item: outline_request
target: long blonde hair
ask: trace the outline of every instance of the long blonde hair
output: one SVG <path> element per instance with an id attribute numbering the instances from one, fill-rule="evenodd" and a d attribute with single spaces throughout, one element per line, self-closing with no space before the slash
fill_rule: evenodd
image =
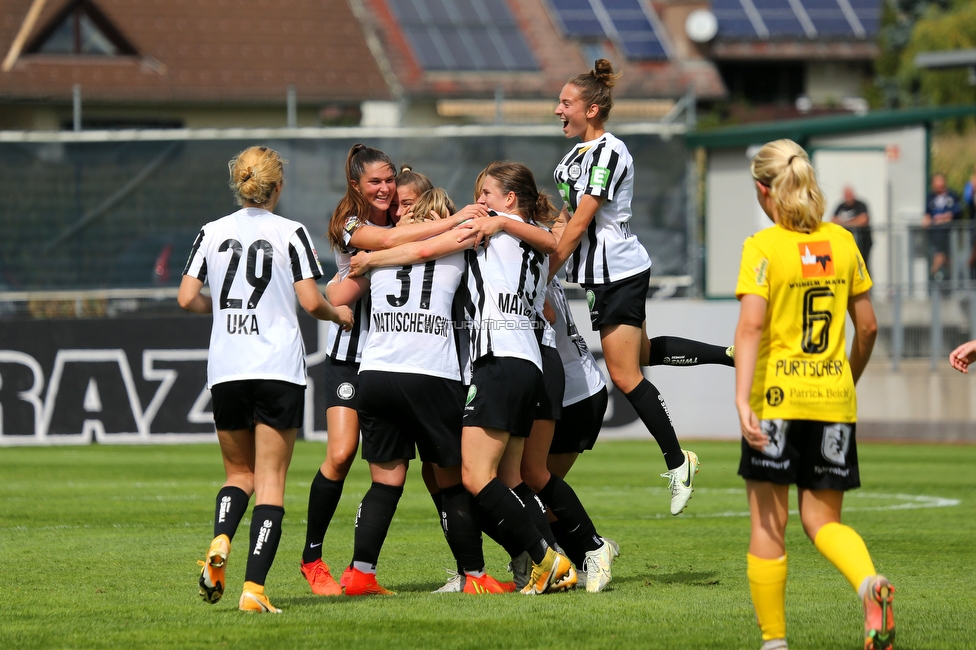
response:
<path id="1" fill-rule="evenodd" d="M 825 211 L 825 200 L 807 153 L 794 140 L 782 139 L 765 144 L 752 159 L 751 172 L 754 179 L 768 188 L 779 218 L 779 224 L 788 230 L 809 233 L 817 230 Z"/>
<path id="2" fill-rule="evenodd" d="M 443 188 L 435 187 L 424 192 L 413 205 L 410 219 L 400 221 L 404 224 L 420 223 L 447 218 L 456 212 L 456 206 Z M 432 212 L 438 216 L 431 216 Z"/>
<path id="3" fill-rule="evenodd" d="M 260 205 L 268 200 L 279 182 L 283 180 L 283 160 L 278 152 L 265 146 L 252 146 L 242 151 L 228 162 L 230 177 L 229 184 L 235 195 L 236 202 L 242 206 L 247 202 Z"/>

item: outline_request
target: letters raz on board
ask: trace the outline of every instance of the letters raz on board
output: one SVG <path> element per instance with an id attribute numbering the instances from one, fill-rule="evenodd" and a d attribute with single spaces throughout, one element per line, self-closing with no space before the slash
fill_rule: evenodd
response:
<path id="1" fill-rule="evenodd" d="M 216 441 L 207 378 L 207 357 L 212 319 L 205 316 L 180 316 L 101 319 L 5 321 L 3 325 L 4 335 L 0 346 L 0 446 L 23 445 L 61 445 L 99 443 L 208 442 Z M 306 348 L 307 385 L 303 438 L 323 441 L 327 438 L 324 394 L 320 389 L 329 323 L 317 321 L 301 312 L 299 320 Z M 604 427 L 630 427 L 637 419 L 624 398 L 616 399 L 611 390 L 611 404 Z"/>

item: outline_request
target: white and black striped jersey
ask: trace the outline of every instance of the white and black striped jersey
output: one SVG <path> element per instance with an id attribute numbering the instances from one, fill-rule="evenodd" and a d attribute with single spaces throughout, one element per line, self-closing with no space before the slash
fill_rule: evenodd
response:
<path id="1" fill-rule="evenodd" d="M 604 377 L 586 343 L 577 329 L 561 284 L 557 278 L 553 278 L 547 288 L 546 294 L 556 316 L 554 327 L 556 334 L 556 347 L 563 364 L 565 375 L 565 389 L 563 406 L 568 406 L 598 393 L 606 384 Z"/>
<path id="2" fill-rule="evenodd" d="M 370 295 L 366 293 L 356 304 L 351 306 L 355 319 L 353 327 L 347 331 L 335 323 L 330 326 L 325 349 L 329 357 L 334 361 L 360 363 L 368 329 L 371 307 Z M 335 259 L 340 281 L 348 276 L 350 268 L 350 259 L 359 250 L 351 246 L 351 237 L 358 228 L 366 226 L 384 228 L 389 228 L 393 225 L 378 226 L 369 222 L 363 222 L 355 215 L 348 217 L 343 232 L 343 245 L 335 251 Z"/>
<path id="3" fill-rule="evenodd" d="M 605 284 L 627 278 L 642 272 L 651 266 L 651 261 L 646 251 L 637 238 L 630 230 L 634 181 L 634 166 L 632 157 L 623 142 L 607 131 L 595 140 L 578 144 L 560 161 L 554 172 L 554 179 L 570 214 L 574 214 L 584 194 L 605 199 L 583 235 L 576 249 L 567 261 L 565 267 L 567 281 L 583 284 Z"/>
<path id="4" fill-rule="evenodd" d="M 491 237 L 487 247 L 465 251 L 467 263 L 465 284 L 466 294 L 465 311 L 470 322 L 471 360 L 475 361 L 490 354 L 500 357 L 513 357 L 528 360 L 541 369 L 541 354 L 535 330 L 540 326 L 541 315 L 537 306 L 537 298 L 545 289 L 546 276 L 542 273 L 546 256 L 519 239 L 505 232 L 499 232 Z M 516 216 L 499 213 L 496 218 L 521 219 Z"/>
<path id="5" fill-rule="evenodd" d="M 370 370 L 421 374 L 459 381 L 461 377 L 455 336 L 453 306 L 455 295 L 465 269 L 464 253 L 455 253 L 440 259 L 401 267 L 379 267 L 369 272 L 372 307 L 371 319 L 359 371 Z"/>
<path id="6" fill-rule="evenodd" d="M 536 333 L 541 346 L 555 348 L 556 346 L 556 336 L 553 327 L 544 316 L 544 307 L 547 296 L 546 291 L 541 291 L 536 299 L 536 311 L 539 323 Z M 547 279 L 549 272 L 549 258 L 545 255 L 542 267 L 542 277 Z"/>
<path id="7" fill-rule="evenodd" d="M 304 348 L 298 323 L 294 283 L 306 279 L 318 279 L 323 275 L 320 263 L 308 232 L 302 224 L 281 217 L 259 208 L 246 208 L 205 225 L 193 245 L 184 273 L 209 284 L 213 302 L 213 323 L 208 360 L 208 386 L 232 380 L 271 379 L 306 385 Z"/>

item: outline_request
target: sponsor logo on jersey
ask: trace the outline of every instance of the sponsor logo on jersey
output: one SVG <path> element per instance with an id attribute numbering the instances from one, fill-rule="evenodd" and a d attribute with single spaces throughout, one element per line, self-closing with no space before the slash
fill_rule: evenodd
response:
<path id="1" fill-rule="evenodd" d="M 825 425 L 822 440 L 822 454 L 825 460 L 842 467 L 846 465 L 846 458 L 850 443 L 851 431 L 850 425 L 837 423 Z"/>
<path id="2" fill-rule="evenodd" d="M 862 281 L 867 280 L 867 273 L 863 259 L 860 253 L 857 253 L 856 257 L 857 261 L 857 268 L 858 278 Z"/>
<path id="3" fill-rule="evenodd" d="M 578 163 L 574 163 L 569 166 L 567 173 L 569 177 L 573 180 L 577 180 L 581 177 L 582 173 L 582 166 Z"/>
<path id="4" fill-rule="evenodd" d="M 477 395 L 478 390 L 476 385 L 473 384 L 469 386 L 466 398 L 465 405 L 466 406 L 470 405 Z"/>
<path id="5" fill-rule="evenodd" d="M 755 273 L 755 282 L 757 286 L 765 286 L 766 282 L 768 266 L 769 263 L 767 258 L 763 258 L 759 263 L 759 265 L 754 269 Z"/>
<path id="6" fill-rule="evenodd" d="M 603 167 L 598 167 L 594 166 L 591 170 L 589 182 L 591 186 L 598 187 L 606 187 L 611 177 L 609 168 Z"/>
<path id="7" fill-rule="evenodd" d="M 798 244 L 802 270 L 803 278 L 834 276 L 834 267 L 831 246 L 829 241 L 819 241 L 817 242 L 804 242 Z"/>
<path id="8" fill-rule="evenodd" d="M 345 400 L 350 400 L 355 394 L 355 387 L 351 383 L 347 382 L 342 382 L 337 388 L 336 393 L 339 398 Z"/>
<path id="9" fill-rule="evenodd" d="M 774 386 L 768 389 L 765 395 L 767 403 L 771 406 L 778 406 L 783 402 L 784 396 L 783 390 L 780 387 Z"/>
<path id="10" fill-rule="evenodd" d="M 566 183 L 558 183 L 557 188 L 560 195 L 564 202 L 568 207 L 570 204 L 570 186 Z"/>

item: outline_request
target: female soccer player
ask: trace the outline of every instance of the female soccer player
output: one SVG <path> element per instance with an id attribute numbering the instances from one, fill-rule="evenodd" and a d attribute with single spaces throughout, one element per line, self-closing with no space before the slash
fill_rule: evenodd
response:
<path id="1" fill-rule="evenodd" d="M 300 568 L 315 594 L 322 595 L 340 595 L 341 588 L 322 559 L 322 546 L 326 532 L 340 500 L 344 481 L 349 471 L 359 444 L 358 395 L 358 370 L 369 324 L 369 300 L 367 296 L 353 304 L 357 316 L 355 325 L 347 332 L 333 326 L 329 332 L 325 373 L 325 389 L 328 438 L 327 455 L 310 486 L 306 537 Z M 357 143 L 349 151 L 346 163 L 347 188 L 330 221 L 328 236 L 335 251 L 340 280 L 348 273 L 350 256 L 358 250 L 380 250 L 405 242 L 420 240 L 444 232 L 463 220 L 488 213 L 478 206 L 468 207 L 463 215 L 447 220 L 393 228 L 397 191 L 397 170 L 390 158 L 382 151 Z M 430 181 L 414 171 L 404 178 L 405 189 L 430 186 Z M 343 295 L 332 294 L 337 303 L 348 302 Z"/>
<path id="2" fill-rule="evenodd" d="M 739 473 L 745 480 L 752 521 L 747 573 L 765 649 L 786 648 L 785 599 L 787 560 L 784 542 L 790 483 L 796 483 L 803 530 L 819 550 L 843 574 L 861 598 L 865 613 L 865 649 L 890 648 L 894 638 L 893 588 L 885 577 L 877 574 L 862 537 L 840 522 L 844 492 L 860 486 L 856 441 L 856 383 L 869 360 L 878 328 L 868 289 L 873 285 L 851 233 L 838 225 L 822 222 L 825 202 L 806 152 L 792 140 L 780 140 L 766 144 L 753 159 L 751 167 L 759 204 L 775 225 L 748 238 L 744 245 L 736 293 L 742 304 L 736 332 L 736 402 L 743 439 Z M 845 353 L 845 312 L 851 316 L 855 331 L 849 359 Z"/>
<path id="3" fill-rule="evenodd" d="M 206 602 L 216 603 L 224 593 L 226 564 L 234 534 L 245 512 L 251 493 L 256 494 L 250 529 L 250 550 L 239 608 L 244 611 L 279 613 L 264 593 L 264 583 L 280 542 L 285 482 L 298 427 L 302 424 L 306 383 L 304 349 L 294 305 L 294 293 L 308 314 L 349 329 L 354 323 L 349 307 L 332 307 L 320 293 L 315 282 L 323 273 L 305 226 L 273 214 L 283 188 L 283 162 L 277 152 L 266 147 L 250 147 L 229 162 L 231 183 L 241 210 L 203 226 L 194 244 L 178 292 L 179 305 L 190 312 L 214 314 L 208 362 L 208 385 L 211 389 L 214 418 L 227 478 L 217 496 L 213 538 L 199 580 L 200 593 Z M 217 303 L 200 291 L 208 281 Z"/>
<path id="4" fill-rule="evenodd" d="M 487 247 L 466 253 L 466 310 L 471 318 L 472 380 L 465 403 L 462 436 L 462 479 L 465 487 L 504 535 L 528 552 L 534 565 L 523 593 L 534 594 L 570 588 L 577 580 L 570 561 L 549 546 L 535 524 L 525 516 L 525 505 L 499 478 L 499 467 L 503 462 L 518 468 L 524 439 L 529 433 L 542 388 L 542 361 L 534 331 L 539 325 L 535 309 L 536 296 L 545 287 L 544 255 L 554 250 L 555 240 L 550 233 L 531 224 L 551 220 L 552 206 L 545 194 L 539 192 L 529 168 L 517 163 L 492 163 L 486 170 L 479 203 L 498 213 Z M 398 265 L 430 260 L 471 246 L 469 235 L 446 234 L 428 241 L 357 256 L 352 267 L 366 270 L 378 265 Z"/>
<path id="5" fill-rule="evenodd" d="M 565 137 L 582 139 L 558 164 L 553 175 L 565 203 L 562 218 L 568 221 L 555 253 L 550 258 L 552 276 L 565 264 L 567 281 L 580 283 L 586 292 L 593 330 L 599 330 L 607 368 L 614 384 L 628 399 L 646 427 L 660 445 L 668 471 L 661 475 L 669 480 L 672 515 L 681 514 L 692 494 L 694 477 L 700 467 L 695 453 L 681 449 L 662 395 L 642 374 L 640 364 L 653 365 L 676 353 L 699 363 L 732 363 L 724 348 L 676 338 L 670 340 L 669 353 L 662 338 L 652 346 L 644 332 L 645 306 L 652 260 L 629 227 L 634 179 L 634 162 L 624 143 L 604 129 L 613 103 L 612 90 L 617 78 L 608 59 L 598 59 L 592 71 L 574 76 L 562 89 L 555 113 L 562 121 Z"/>
<path id="6" fill-rule="evenodd" d="M 506 590 L 485 572 L 480 532 L 471 513 L 471 498 L 461 483 L 461 429 L 464 398 L 454 326 L 454 296 L 465 270 L 464 254 L 460 251 L 422 264 L 374 268 L 366 274 L 367 283 L 355 277 L 344 280 L 370 292 L 372 305 L 371 326 L 360 364 L 360 419 L 363 435 L 363 455 L 369 462 L 373 482 L 358 508 L 352 569 L 345 585 L 345 595 L 381 595 L 390 593 L 376 582 L 376 564 L 401 494 L 408 466 L 416 445 L 433 478 L 444 531 L 463 577 L 463 592 L 474 594 L 502 593 Z M 435 211 L 439 218 L 447 218 L 449 200 L 443 190 L 431 189 L 414 203 L 423 215 Z"/>

